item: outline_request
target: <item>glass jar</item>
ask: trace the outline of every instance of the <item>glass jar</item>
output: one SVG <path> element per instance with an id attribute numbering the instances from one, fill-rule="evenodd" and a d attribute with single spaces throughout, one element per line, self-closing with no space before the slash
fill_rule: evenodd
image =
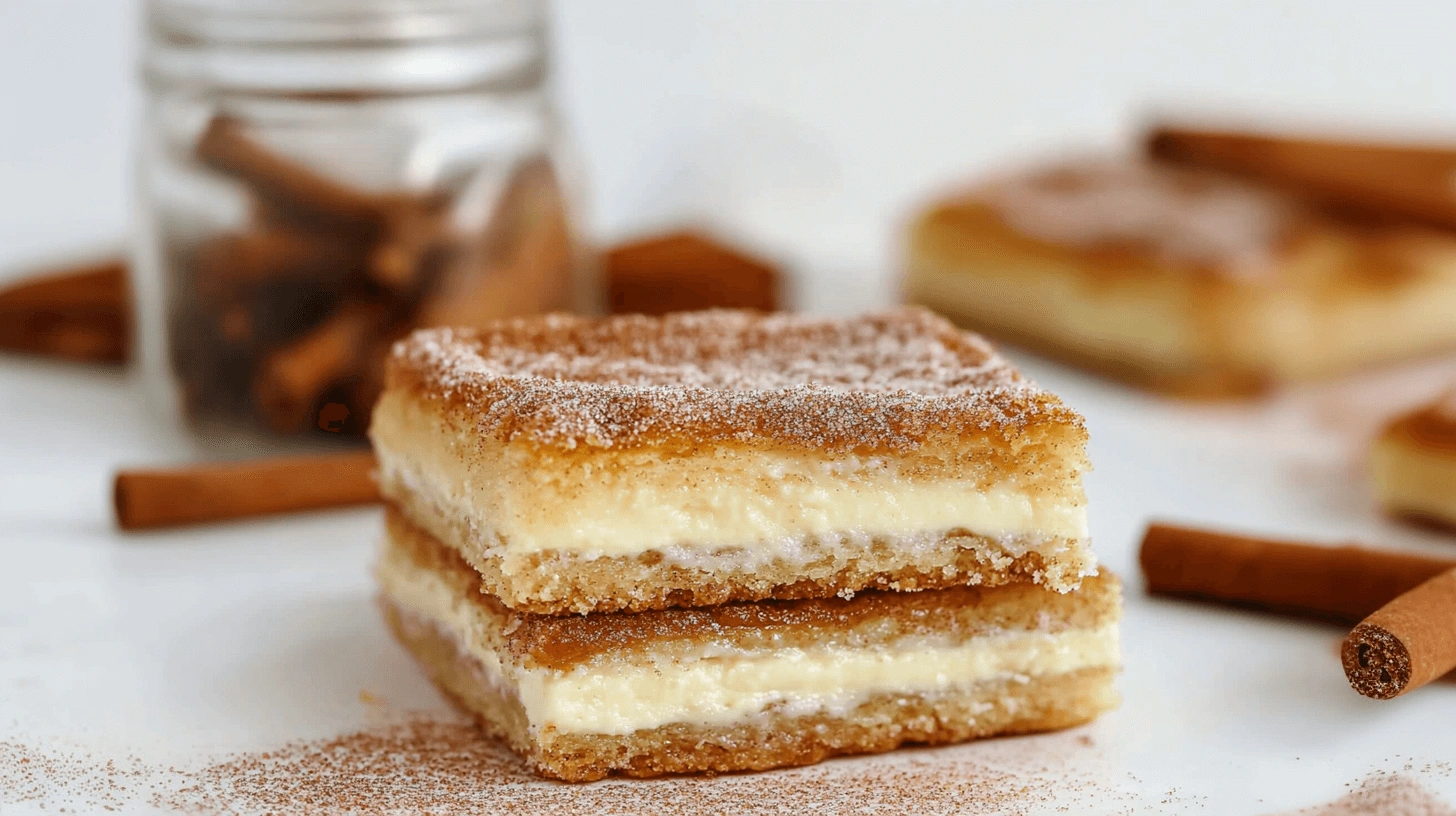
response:
<path id="1" fill-rule="evenodd" d="M 544 0 L 149 0 L 144 70 L 148 94 L 140 152 L 141 201 L 135 258 L 142 369 L 152 388 L 192 427 L 217 436 L 253 426 L 278 434 L 362 432 L 381 383 L 381 363 L 389 344 L 417 326 L 476 324 L 496 317 L 578 307 L 585 287 L 561 172 L 568 159 L 547 85 L 547 18 Z"/>

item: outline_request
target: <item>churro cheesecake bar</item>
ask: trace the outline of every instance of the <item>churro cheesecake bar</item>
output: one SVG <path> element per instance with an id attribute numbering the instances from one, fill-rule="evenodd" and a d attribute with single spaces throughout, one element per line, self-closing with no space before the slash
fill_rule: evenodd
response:
<path id="1" fill-rule="evenodd" d="M 1022 377 L 982 340 L 923 310 L 905 309 L 848 320 L 724 311 L 592 319 L 559 315 L 502 321 L 476 330 L 422 330 L 395 347 L 371 427 L 383 496 L 479 572 L 481 589 L 513 610 L 550 614 L 643 610 L 752 600 L 845 596 L 867 589 L 908 590 L 1027 581 L 1065 593 L 1095 569 L 1088 543 L 1082 475 L 1087 469 L 1085 426 L 1078 414 Z"/>
<path id="2" fill-rule="evenodd" d="M 1112 683 L 1118 667 L 1119 586 L 1111 575 L 1089 576 L 1075 592 L 1062 594 L 1028 583 L 991 587 L 958 587 L 909 593 L 865 591 L 855 597 L 730 603 L 709 608 L 546 616 L 512 610 L 497 597 L 480 592 L 479 574 L 455 551 L 389 507 L 385 547 L 377 570 L 386 620 L 445 694 L 546 776 L 584 782 L 612 774 L 651 776 L 672 773 L 753 770 L 812 763 L 833 755 L 887 751 L 906 743 L 933 744 L 1067 727 L 1091 720 L 1118 703 Z"/>
<path id="3" fill-rule="evenodd" d="M 936 309 L 965 326 L 1000 336 L 1138 384 L 1189 396 L 1222 396 L 1256 392 L 1273 384 L 1334 374 L 1367 365 L 1456 346 L 1456 236 L 1412 223 L 1357 219 L 1221 173 L 1135 159 L 1090 159 L 1051 165 L 998 179 L 932 205 L 911 226 L 905 294 L 909 301 Z"/>
<path id="4" fill-rule="evenodd" d="M 1380 501 L 1391 514 L 1434 523 L 1456 529 L 1456 387 L 1435 402 L 1398 418 L 1389 424 L 1372 446 L 1369 465 L 1370 474 Z"/>

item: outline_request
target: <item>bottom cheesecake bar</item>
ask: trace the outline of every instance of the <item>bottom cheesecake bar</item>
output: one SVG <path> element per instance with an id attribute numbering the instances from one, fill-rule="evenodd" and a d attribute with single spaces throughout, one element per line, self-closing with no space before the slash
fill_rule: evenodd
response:
<path id="1" fill-rule="evenodd" d="M 480 578 L 458 555 L 416 527 L 396 521 L 389 529 L 378 570 L 385 616 L 397 636 L 445 693 L 547 777 L 586 782 L 615 773 L 630 776 L 753 770 L 812 763 L 836 755 L 887 751 L 907 743 L 931 744 L 1062 728 L 1086 722 L 1117 705 L 1112 683 L 1118 664 L 1119 585 L 1111 575 L 1091 576 L 1073 593 L 1061 594 L 1030 585 L 958 588 L 909 593 L 868 592 L 846 599 L 738 603 L 706 608 L 551 617 L 513 611 L 479 590 Z"/>

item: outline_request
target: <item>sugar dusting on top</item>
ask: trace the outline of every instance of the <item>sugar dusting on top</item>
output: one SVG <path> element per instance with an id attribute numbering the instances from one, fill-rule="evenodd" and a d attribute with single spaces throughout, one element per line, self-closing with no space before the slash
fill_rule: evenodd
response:
<path id="1" fill-rule="evenodd" d="M 501 321 L 479 329 L 432 329 L 418 332 L 396 346 L 389 365 L 390 388 L 411 387 L 465 406 L 487 434 L 560 447 L 641 445 L 672 438 L 693 441 L 773 441 L 819 449 L 912 448 L 932 432 L 1001 429 L 1010 433 L 1036 422 L 1081 424 L 1077 414 L 1021 376 L 980 337 L 961 331 L 926 310 L 906 308 L 847 320 L 718 310 L 661 317 L 623 316 L 596 319 L 559 315 Z"/>
<path id="2" fill-rule="evenodd" d="M 1261 278 L 1274 268 L 1277 246 L 1297 211 L 1297 204 L 1278 193 L 1224 175 L 1144 161 L 1104 159 L 1074 162 L 993 183 L 983 195 L 1013 229 L 1050 243 L 1090 248 L 1111 244 L 1136 244 L 1150 249 L 1164 264 L 1191 264 L 1241 278 Z"/>

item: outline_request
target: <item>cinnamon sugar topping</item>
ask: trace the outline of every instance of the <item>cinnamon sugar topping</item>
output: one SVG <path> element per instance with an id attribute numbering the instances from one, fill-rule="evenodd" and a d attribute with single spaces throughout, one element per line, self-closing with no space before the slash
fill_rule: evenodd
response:
<path id="1" fill-rule="evenodd" d="M 566 448 L 587 445 L 605 447 L 701 441 L 776 442 L 818 449 L 914 448 L 931 433 L 997 429 L 1009 434 L 1038 422 L 1080 425 L 1080 416 L 1024 378 L 978 336 L 963 332 L 925 310 L 907 308 L 848 320 L 729 311 L 682 313 L 660 318 L 629 316 L 595 319 L 558 315 L 502 321 L 481 329 L 437 329 L 418 332 L 396 346 L 389 364 L 389 388 L 414 388 L 429 397 L 461 405 L 488 435 Z"/>
<path id="2" fill-rule="evenodd" d="M 986 199 L 1012 228 L 1045 242 L 1086 248 L 1131 243 L 1151 250 L 1164 264 L 1191 264 L 1243 278 L 1262 276 L 1273 268 L 1277 245 L 1298 211 L 1295 203 L 1277 192 L 1251 185 L 1221 174 L 1142 161 L 1106 159 L 1075 162 L 993 184 L 985 192 Z"/>

